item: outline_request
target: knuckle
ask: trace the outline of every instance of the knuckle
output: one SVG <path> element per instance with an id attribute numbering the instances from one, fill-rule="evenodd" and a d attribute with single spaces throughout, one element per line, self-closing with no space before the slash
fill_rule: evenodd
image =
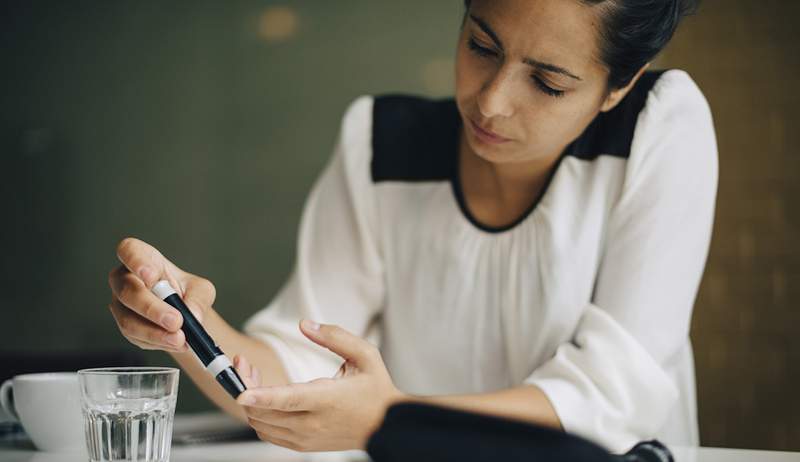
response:
<path id="1" fill-rule="evenodd" d="M 206 292 L 208 292 L 214 299 L 216 296 L 216 288 L 212 281 L 206 278 L 200 278 L 200 284 Z"/>
<path id="2" fill-rule="evenodd" d="M 286 407 L 290 410 L 297 410 L 300 406 L 300 398 L 299 394 L 294 393 L 289 396 L 289 397 L 287 401 L 287 405 Z"/>
<path id="3" fill-rule="evenodd" d="M 295 411 L 297 408 L 296 404 L 292 398 L 290 398 L 285 401 L 283 406 L 279 409 L 289 412 Z"/>

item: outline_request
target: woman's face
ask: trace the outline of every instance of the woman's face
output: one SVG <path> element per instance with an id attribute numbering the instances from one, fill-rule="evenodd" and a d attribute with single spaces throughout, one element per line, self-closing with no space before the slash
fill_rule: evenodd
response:
<path id="1" fill-rule="evenodd" d="M 456 99 L 469 146 L 477 155 L 493 163 L 540 161 L 558 156 L 569 143 L 577 137 L 600 111 L 610 109 L 622 97 L 617 92 L 607 93 L 608 72 L 598 60 L 598 33 L 597 14 L 592 8 L 577 0 L 473 0 L 465 21 L 458 45 L 456 63 Z M 475 125 L 494 133 L 497 138 L 482 132 Z"/>

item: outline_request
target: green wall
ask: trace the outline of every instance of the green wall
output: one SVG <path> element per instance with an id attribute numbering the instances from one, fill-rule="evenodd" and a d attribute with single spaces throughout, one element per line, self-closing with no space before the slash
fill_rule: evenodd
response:
<path id="1" fill-rule="evenodd" d="M 268 303 L 291 270 L 297 224 L 309 188 L 330 154 L 343 110 L 358 95 L 391 92 L 443 95 L 452 93 L 452 60 L 462 7 L 460 0 L 371 1 L 367 0 L 309 1 L 17 1 L 0 5 L 2 77 L 0 127 L 3 256 L 0 260 L 0 304 L 5 322 L 0 323 L 0 352 L 101 351 L 136 348 L 123 339 L 106 307 L 110 298 L 106 274 L 116 265 L 115 244 L 125 236 L 136 236 L 153 244 L 184 269 L 210 278 L 218 288 L 217 308 L 234 327 Z M 296 33 L 285 41 L 269 42 L 258 33 L 264 11 L 279 4 L 291 8 L 297 19 Z M 211 408 L 185 378 L 178 409 L 185 411 Z M 150 352 L 144 356 L 149 364 L 172 364 L 166 353 Z"/>

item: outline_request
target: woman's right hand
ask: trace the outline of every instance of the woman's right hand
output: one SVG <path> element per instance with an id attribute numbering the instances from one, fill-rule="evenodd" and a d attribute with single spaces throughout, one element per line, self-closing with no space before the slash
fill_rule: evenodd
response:
<path id="1" fill-rule="evenodd" d="M 117 245 L 117 255 L 122 264 L 112 270 L 109 275 L 109 283 L 112 293 L 112 300 L 109 307 L 123 336 L 135 345 L 147 350 L 161 350 L 178 353 L 189 351 L 181 328 L 183 319 L 179 311 L 154 295 L 150 290 L 159 280 L 167 280 L 181 297 L 197 319 L 202 323 L 204 316 L 212 307 L 216 294 L 215 286 L 208 280 L 183 271 L 167 259 L 156 249 L 143 241 L 133 238 L 125 238 Z"/>

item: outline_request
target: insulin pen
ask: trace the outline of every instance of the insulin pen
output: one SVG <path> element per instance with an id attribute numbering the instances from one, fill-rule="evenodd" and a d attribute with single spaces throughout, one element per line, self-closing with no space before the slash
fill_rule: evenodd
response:
<path id="1" fill-rule="evenodd" d="M 166 280 L 160 280 L 151 290 L 154 294 L 167 303 L 180 311 L 184 321 L 182 327 L 187 342 L 206 369 L 234 399 L 247 388 L 233 367 L 231 361 L 216 344 L 192 313 L 177 293 Z"/>

